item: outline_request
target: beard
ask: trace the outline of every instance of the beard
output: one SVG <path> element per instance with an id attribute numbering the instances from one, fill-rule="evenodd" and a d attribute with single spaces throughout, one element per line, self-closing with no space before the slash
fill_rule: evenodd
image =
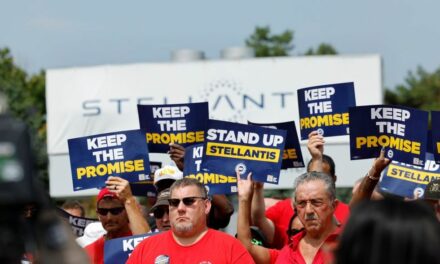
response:
<path id="1" fill-rule="evenodd" d="M 193 224 L 189 222 L 177 222 L 179 223 L 174 223 L 173 226 L 175 231 L 181 233 L 185 233 L 191 231 L 193 228 Z"/>

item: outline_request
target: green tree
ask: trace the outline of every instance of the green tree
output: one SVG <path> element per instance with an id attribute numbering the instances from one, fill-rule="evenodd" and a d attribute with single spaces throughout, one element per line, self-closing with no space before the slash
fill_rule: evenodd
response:
<path id="1" fill-rule="evenodd" d="M 287 30 L 280 34 L 271 34 L 269 26 L 264 27 L 260 27 L 256 26 L 254 33 L 246 40 L 246 46 L 254 49 L 256 58 L 257 57 L 286 56 L 293 49 L 293 45 L 291 43 L 293 39 L 293 31 Z"/>
<path id="2" fill-rule="evenodd" d="M 32 140 L 33 148 L 36 160 L 36 164 L 39 178 L 47 184 L 48 180 L 46 142 L 46 118 L 45 95 L 45 74 L 43 70 L 37 74 L 29 75 L 15 63 L 9 49 L 5 48 L 0 49 L 0 91 L 4 93 L 8 100 L 10 113 L 17 118 L 21 119 L 28 125 Z"/>
<path id="3" fill-rule="evenodd" d="M 309 48 L 305 54 L 303 54 L 309 56 L 312 55 L 334 55 L 338 54 L 337 50 L 330 44 L 326 43 L 321 43 L 315 51 L 313 48 Z"/>
<path id="4" fill-rule="evenodd" d="M 385 94 L 385 103 L 389 104 L 406 106 L 428 111 L 433 110 L 440 110 L 440 68 L 431 73 L 419 66 L 414 73 L 410 71 L 405 79 L 405 83 L 396 86 L 394 90 L 386 89 Z"/>

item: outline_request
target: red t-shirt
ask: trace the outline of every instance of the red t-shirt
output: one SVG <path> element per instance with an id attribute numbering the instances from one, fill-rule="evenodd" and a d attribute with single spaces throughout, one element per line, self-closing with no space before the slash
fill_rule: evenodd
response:
<path id="1" fill-rule="evenodd" d="M 104 246 L 105 242 L 104 235 L 97 240 L 84 248 L 86 251 L 91 261 L 91 263 L 96 264 L 103 264 L 104 262 Z M 128 236 L 132 236 L 132 232 L 130 232 L 120 236 L 123 237 Z"/>
<path id="2" fill-rule="evenodd" d="M 305 236 L 306 232 L 303 231 L 293 236 L 290 244 L 285 246 L 281 250 L 273 249 L 269 249 L 270 257 L 270 264 L 274 264 L 281 263 L 279 264 L 287 263 L 302 264 L 306 264 L 306 263 L 300 251 L 299 246 L 300 240 Z M 324 264 L 333 262 L 333 253 L 336 248 L 337 240 L 343 228 L 338 227 L 334 232 L 327 237 L 323 244 L 318 250 L 313 260 L 312 264 Z"/>
<path id="3" fill-rule="evenodd" d="M 291 197 L 281 201 L 266 210 L 265 214 L 267 218 L 271 220 L 274 224 L 275 231 L 274 236 L 272 247 L 278 249 L 282 248 L 289 243 L 289 240 L 286 231 L 291 228 L 289 226 L 291 218 L 294 216 L 294 212 Z M 334 212 L 334 215 L 341 225 L 345 224 L 350 214 L 350 210 L 348 205 L 338 201 L 337 205 Z"/>
<path id="4" fill-rule="evenodd" d="M 237 239 L 227 234 L 212 229 L 208 229 L 207 233 L 195 244 L 188 246 L 181 246 L 175 241 L 171 230 L 162 233 L 151 237 L 142 241 L 134 250 L 126 263 L 131 264 L 140 263 L 138 264 L 155 263 L 159 263 L 160 260 L 165 261 L 163 263 L 189 263 L 193 264 L 206 263 L 255 263 L 250 255 Z"/>

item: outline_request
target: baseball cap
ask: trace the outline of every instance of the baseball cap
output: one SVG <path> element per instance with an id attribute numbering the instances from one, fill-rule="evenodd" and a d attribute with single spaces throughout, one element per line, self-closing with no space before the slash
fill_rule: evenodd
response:
<path id="1" fill-rule="evenodd" d="M 156 203 L 151 207 L 150 212 L 154 212 L 155 209 L 160 206 L 164 205 L 168 206 L 169 204 L 168 200 L 170 197 L 170 189 L 168 188 L 163 190 L 158 194 L 157 198 Z"/>
<path id="2" fill-rule="evenodd" d="M 117 195 L 114 193 L 110 192 L 107 188 L 102 188 L 97 197 L 97 203 L 99 203 L 103 198 L 108 197 L 114 198 L 118 199 Z"/>
<path id="3" fill-rule="evenodd" d="M 433 200 L 440 200 L 440 179 L 432 179 L 427 185 L 425 189 L 424 195 L 424 199 Z"/>
<path id="4" fill-rule="evenodd" d="M 164 167 L 155 171 L 154 176 L 154 185 L 157 185 L 158 182 L 164 180 L 178 180 L 183 178 L 183 174 L 177 167 L 168 165 Z"/>
<path id="5" fill-rule="evenodd" d="M 77 238 L 76 240 L 78 244 L 82 247 L 86 247 L 88 245 L 92 243 L 105 234 L 106 234 L 106 230 L 102 226 L 101 222 L 92 222 L 85 227 L 83 236 Z"/>

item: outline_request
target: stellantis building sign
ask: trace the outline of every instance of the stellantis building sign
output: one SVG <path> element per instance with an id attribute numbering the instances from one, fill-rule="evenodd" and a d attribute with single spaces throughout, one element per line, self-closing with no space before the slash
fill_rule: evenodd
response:
<path id="1" fill-rule="evenodd" d="M 169 104 L 193 102 L 209 102 L 210 118 L 243 123 L 250 121 L 261 123 L 269 123 L 289 121 L 293 120 L 298 123 L 299 118 L 296 93 L 296 89 L 331 83 L 354 82 L 357 105 L 378 104 L 382 103 L 381 66 L 381 58 L 376 55 L 356 56 L 291 57 L 224 61 L 206 61 L 183 63 L 153 63 L 47 70 L 47 96 L 48 150 L 50 161 L 50 179 L 51 195 L 57 197 L 66 196 L 89 195 L 95 192 L 87 191 L 74 193 L 71 184 L 67 143 L 67 139 L 102 133 L 134 129 L 139 128 L 136 104 Z M 337 161 L 353 164 L 349 161 L 348 136 L 331 141 L 325 152 L 334 155 Z M 338 185 L 351 185 L 359 175 L 352 175 L 350 165 L 341 167 L 338 174 Z M 297 171 L 289 171 L 281 173 L 279 187 L 290 188 Z M 166 157 L 158 155 L 151 160 L 159 159 L 166 164 L 171 162 Z M 307 152 L 304 158 L 308 159 Z"/>

